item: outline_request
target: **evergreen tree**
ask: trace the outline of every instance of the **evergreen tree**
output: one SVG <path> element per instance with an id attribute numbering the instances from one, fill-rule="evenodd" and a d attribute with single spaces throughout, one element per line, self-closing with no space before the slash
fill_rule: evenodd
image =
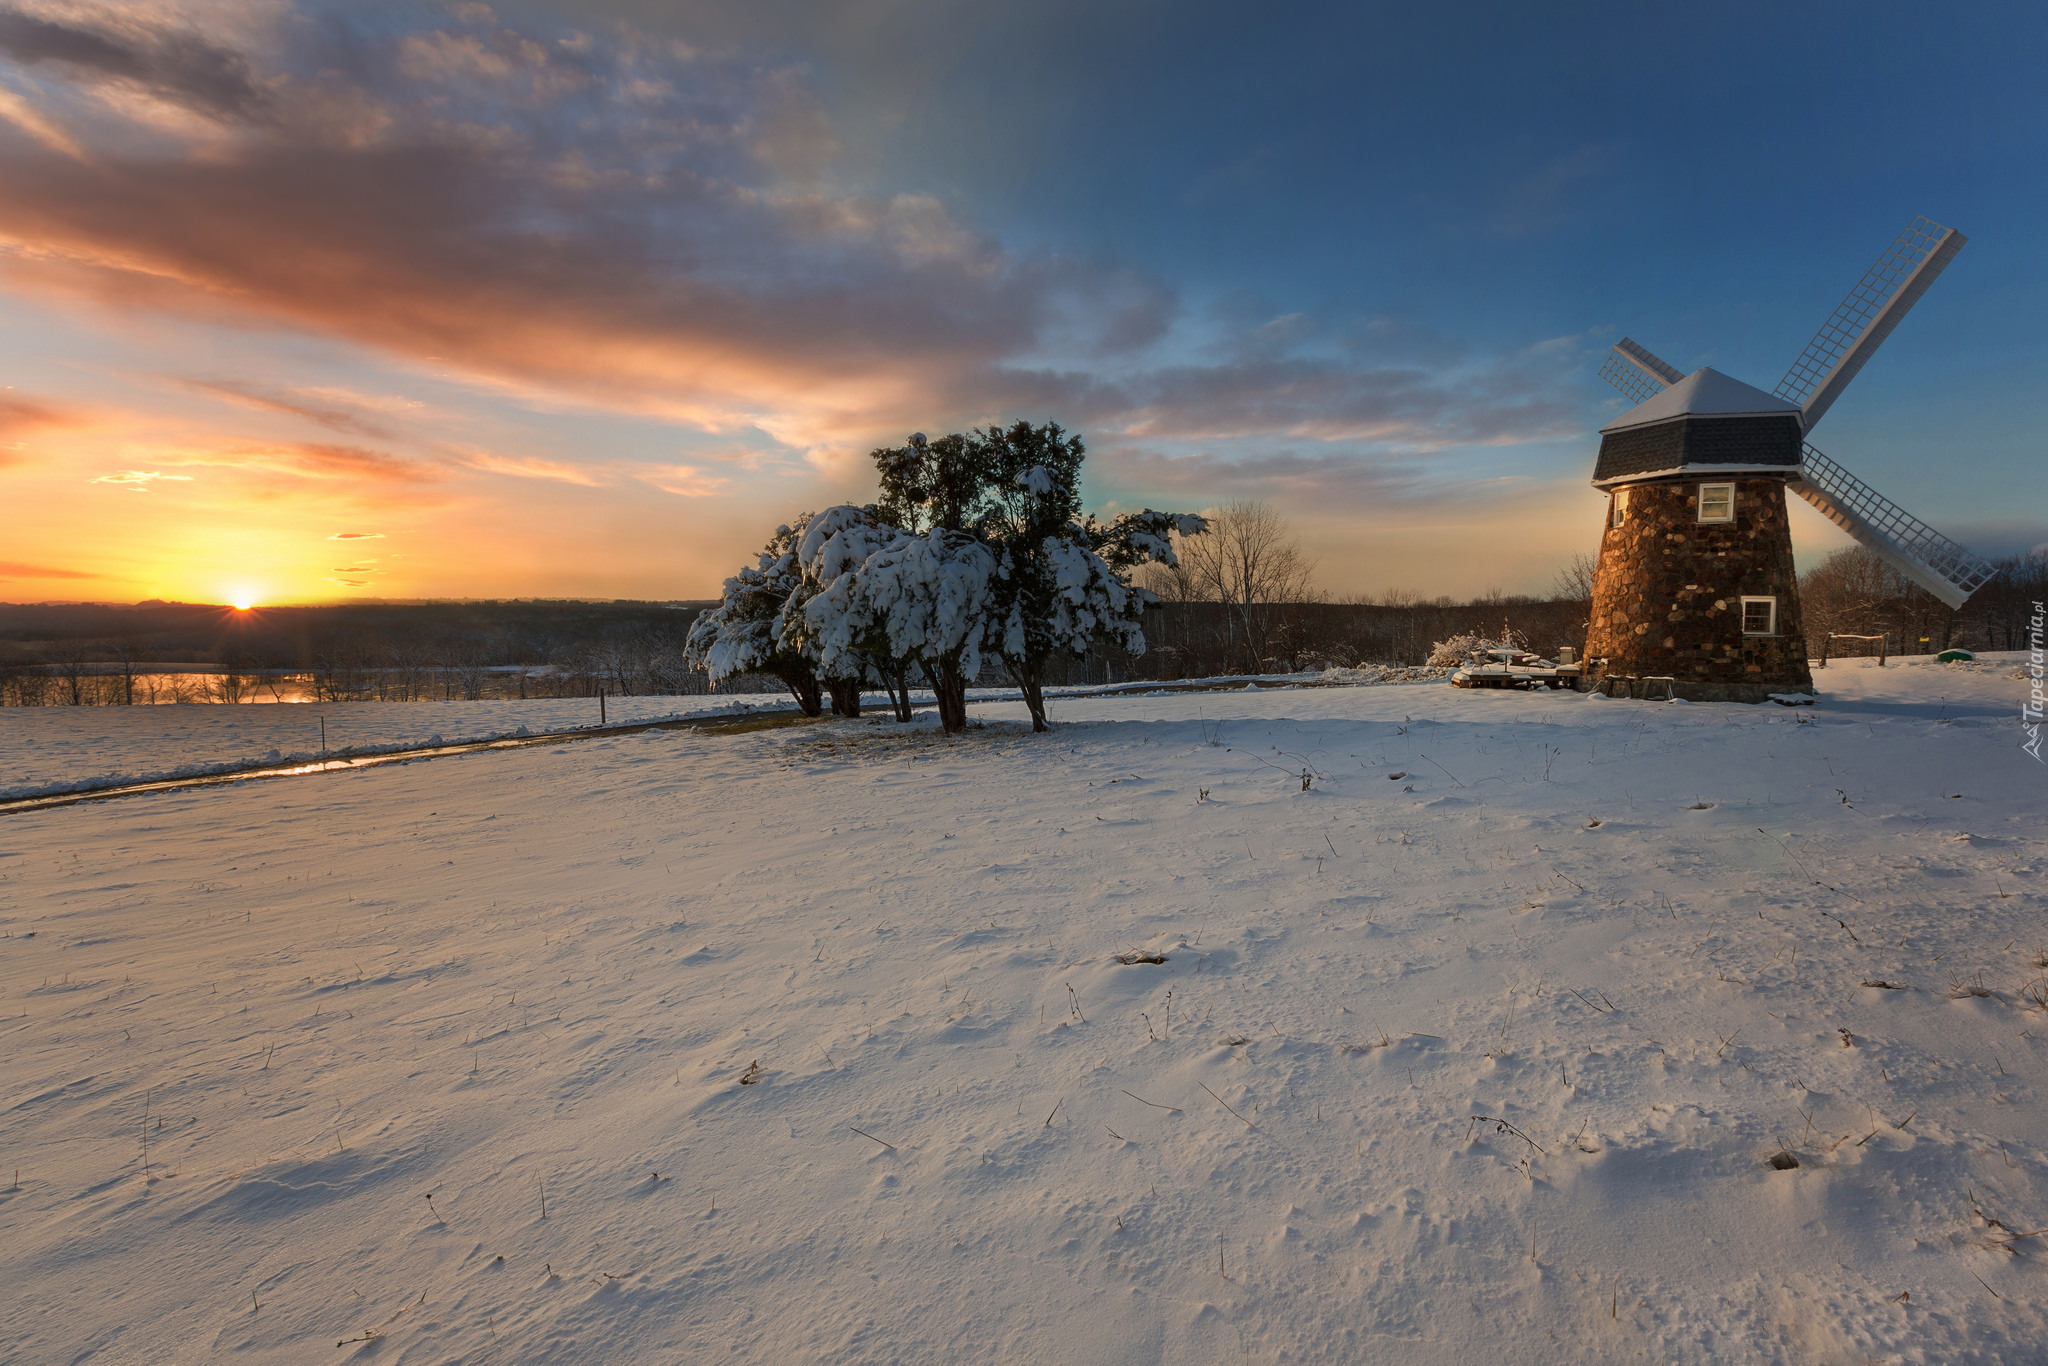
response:
<path id="1" fill-rule="evenodd" d="M 1199 516 L 1147 511 L 1125 515 L 1108 524 L 1081 515 L 1079 480 L 1086 447 L 1078 436 L 1068 436 L 1056 422 L 1037 427 L 1020 420 L 1005 431 L 993 427 L 973 434 L 969 441 L 985 485 L 975 529 L 997 554 L 1000 565 L 989 645 L 1023 695 L 1036 732 L 1049 729 L 1042 692 L 1046 665 L 1057 655 L 1082 658 L 1097 641 L 1112 643 L 1137 656 L 1146 652 L 1141 616 L 1153 595 L 1130 583 L 1128 571 L 1146 562 L 1175 563 L 1171 534 L 1197 535 L 1205 524 Z"/>
<path id="2" fill-rule="evenodd" d="M 798 541 L 812 518 L 806 513 L 792 525 L 779 526 L 754 565 L 726 579 L 720 603 L 699 615 L 691 625 L 685 647 L 685 659 L 694 667 L 705 667 L 713 683 L 743 672 L 764 672 L 781 680 L 790 690 L 804 716 L 822 714 L 821 688 L 813 654 L 783 645 L 778 625 L 790 596 L 801 587 L 802 573 L 796 552 Z"/>

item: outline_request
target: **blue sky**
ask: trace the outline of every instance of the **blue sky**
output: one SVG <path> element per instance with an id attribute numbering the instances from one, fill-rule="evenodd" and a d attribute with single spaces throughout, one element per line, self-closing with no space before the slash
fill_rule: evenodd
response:
<path id="1" fill-rule="evenodd" d="M 1059 419 L 1087 436 L 1097 505 L 1192 508 L 1265 497 L 1293 519 L 1332 592 L 1535 590 L 1598 534 L 1599 501 L 1586 486 L 1599 425 L 1622 406 L 1594 372 L 1624 332 L 1684 369 L 1709 364 L 1768 389 L 1878 252 L 1917 212 L 1971 236 L 1960 257 L 1815 433 L 1816 444 L 1923 517 L 1991 554 L 2048 541 L 2041 431 L 2046 10 L 2039 6 L 1384 7 L 1169 4 L 322 5 L 303 0 L 152 1 L 115 7 L 18 1 L 0 10 L 0 399 L 0 494 L 42 515 L 0 564 L 0 597 L 393 595 L 705 596 L 781 518 L 870 491 L 865 452 L 908 433 L 1005 418 Z M 1801 514 L 1803 559 L 1841 544 L 1833 529 Z"/>

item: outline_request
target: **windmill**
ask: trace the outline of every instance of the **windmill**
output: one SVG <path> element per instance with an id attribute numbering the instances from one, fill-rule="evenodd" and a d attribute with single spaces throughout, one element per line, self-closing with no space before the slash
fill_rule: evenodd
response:
<path id="1" fill-rule="evenodd" d="M 1775 692 L 1810 690 L 1784 497 L 1787 488 L 1938 599 L 1957 608 L 1994 573 L 1991 565 L 1867 486 L 1805 438 L 1968 239 L 1925 218 L 1915 218 L 1829 318 L 1771 394 L 1706 367 L 1687 376 L 1625 337 L 1599 372 L 1636 405 L 1604 428 L 1593 483 L 1611 496 L 1597 572 L 1586 654 L 1593 674 L 1669 678 L 1674 694 L 1704 700 L 1761 700 Z"/>

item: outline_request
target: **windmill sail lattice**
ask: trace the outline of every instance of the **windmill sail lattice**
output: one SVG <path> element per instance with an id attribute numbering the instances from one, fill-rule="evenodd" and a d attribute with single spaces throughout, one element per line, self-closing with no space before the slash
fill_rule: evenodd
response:
<path id="1" fill-rule="evenodd" d="M 1959 609 L 1972 593 L 1993 575 L 1995 567 L 1879 494 L 1808 443 L 1803 446 L 1800 474 L 1789 486 L 1832 521 L 1950 607 Z"/>
<path id="2" fill-rule="evenodd" d="M 1800 405 L 1809 431 L 1967 241 L 1963 235 L 1923 217 L 1916 217 L 1851 291 L 1805 349 L 1776 389 L 1777 395 Z"/>
<path id="3" fill-rule="evenodd" d="M 1682 372 L 1664 362 L 1627 337 L 1617 343 L 1599 375 L 1636 403 L 1641 403 L 1684 377 Z"/>

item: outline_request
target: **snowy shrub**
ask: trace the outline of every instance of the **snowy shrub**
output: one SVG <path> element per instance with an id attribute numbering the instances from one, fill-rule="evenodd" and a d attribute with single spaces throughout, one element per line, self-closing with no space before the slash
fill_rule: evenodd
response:
<path id="1" fill-rule="evenodd" d="M 1081 658 L 1098 641 L 1112 643 L 1137 656 L 1146 650 L 1140 619 L 1153 596 L 1129 582 L 1128 571 L 1141 563 L 1174 563 L 1173 534 L 1196 535 L 1207 525 L 1198 516 L 1143 511 L 1103 524 L 1080 513 L 1079 478 L 1086 447 L 1052 422 L 1037 428 L 1020 421 L 1005 431 L 993 427 L 972 434 L 965 449 L 977 459 L 984 489 L 975 526 L 999 557 L 1000 569 L 993 589 L 997 614 L 987 643 L 1023 694 L 1036 731 L 1047 729 L 1042 687 L 1045 664 L 1059 653 Z"/>
<path id="2" fill-rule="evenodd" d="M 790 597 L 801 587 L 802 571 L 795 549 L 811 518 L 807 515 L 797 519 L 795 526 L 779 526 L 754 565 L 725 580 L 720 602 L 693 620 L 685 643 L 685 660 L 694 667 L 705 667 L 714 683 L 734 675 L 754 671 L 772 674 L 787 685 L 804 714 L 814 716 L 822 712 L 821 689 L 813 658 L 802 650 L 786 648 L 780 639 L 780 620 Z"/>
<path id="3" fill-rule="evenodd" d="M 1129 571 L 1145 563 L 1175 564 L 1174 537 L 1200 534 L 1207 524 L 1200 516 L 1143 511 L 1104 522 L 1082 515 L 1078 490 L 1084 445 L 1057 426 L 1022 423 L 931 440 L 917 433 L 902 447 L 873 451 L 882 495 L 873 507 L 837 506 L 779 530 L 754 567 L 727 581 L 725 599 L 692 628 L 689 649 L 719 676 L 743 669 L 789 670 L 816 691 L 818 678 L 854 680 L 878 675 L 889 688 L 900 719 L 909 719 L 907 673 L 915 667 L 934 690 L 942 725 L 951 733 L 965 728 L 966 688 L 988 654 L 997 657 L 1023 692 L 1037 730 L 1047 729 L 1041 681 L 1047 661 L 1062 652 L 1078 658 L 1100 641 L 1143 654 L 1142 613 L 1153 597 L 1129 582 Z"/>
<path id="4" fill-rule="evenodd" d="M 1504 631 L 1499 639 L 1476 633 L 1460 634 L 1434 644 L 1426 663 L 1433 667 L 1456 667 L 1475 654 L 1492 649 L 1526 649 L 1513 631 Z"/>
<path id="5" fill-rule="evenodd" d="M 942 720 L 950 731 L 964 726 L 964 680 L 978 671 L 989 615 L 989 587 L 998 570 L 997 558 L 971 534 L 936 528 L 921 536 L 887 524 L 869 510 L 841 505 L 818 515 L 800 546 L 805 595 L 782 615 L 781 638 L 815 658 L 824 672 L 860 674 L 870 669 L 900 679 L 907 664 L 920 666 L 938 691 Z M 949 673 L 963 680 L 956 697 L 948 697 L 940 683 Z"/>

